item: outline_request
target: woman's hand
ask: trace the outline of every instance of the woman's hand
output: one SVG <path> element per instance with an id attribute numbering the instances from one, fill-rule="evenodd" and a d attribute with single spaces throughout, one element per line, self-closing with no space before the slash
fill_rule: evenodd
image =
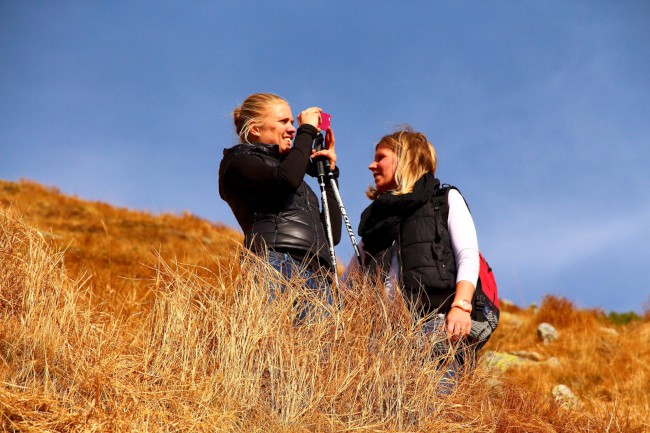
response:
<path id="1" fill-rule="evenodd" d="M 304 110 L 299 114 L 297 118 L 299 125 L 309 124 L 317 128 L 320 120 L 322 109 L 318 107 L 311 107 Z"/>
<path id="2" fill-rule="evenodd" d="M 318 151 L 318 152 L 312 149 L 312 153 L 311 156 L 312 160 L 321 157 L 327 158 L 330 164 L 330 168 L 332 171 L 335 169 L 336 159 L 337 159 L 335 151 L 335 140 L 333 132 L 331 128 L 327 130 L 325 136 L 325 149 Z"/>
<path id="3" fill-rule="evenodd" d="M 471 328 L 471 313 L 464 310 L 458 307 L 452 307 L 446 317 L 446 326 L 447 336 L 453 340 L 469 335 Z M 454 302 L 459 302 L 463 300 L 471 301 L 475 289 L 474 284 L 468 281 L 462 280 L 457 282 L 456 287 L 456 292 Z"/>
<path id="4" fill-rule="evenodd" d="M 458 308 L 452 308 L 446 316 L 446 329 L 448 338 L 455 340 L 465 336 L 469 335 L 471 328 L 471 318 L 470 313 L 464 311 Z"/>

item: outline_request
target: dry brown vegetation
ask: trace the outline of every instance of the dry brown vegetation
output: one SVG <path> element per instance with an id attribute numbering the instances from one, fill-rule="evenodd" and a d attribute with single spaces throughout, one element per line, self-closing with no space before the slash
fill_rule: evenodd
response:
<path id="1" fill-rule="evenodd" d="M 55 188 L 47 188 L 30 181 L 14 183 L 0 180 L 0 207 L 12 209 L 16 213 L 24 216 L 29 225 L 37 229 L 41 236 L 56 249 L 64 250 L 66 271 L 74 278 L 89 278 L 92 293 L 96 301 L 106 303 L 105 307 L 125 309 L 128 314 L 138 311 L 152 296 L 150 280 L 157 278 L 156 268 L 161 260 L 174 260 L 214 269 L 218 263 L 232 259 L 232 250 L 241 242 L 242 236 L 237 232 L 222 225 L 214 224 L 187 213 L 181 215 L 167 214 L 153 215 L 149 213 L 114 207 L 101 202 L 91 202 L 62 194 Z"/>
<path id="2" fill-rule="evenodd" d="M 341 295 L 341 305 L 321 305 L 307 321 L 295 326 L 295 306 L 300 298 L 318 304 L 296 281 L 290 281 L 288 294 L 268 304 L 268 286 L 281 283 L 265 265 L 239 251 L 240 234 L 189 215 L 153 215 L 80 200 L 30 182 L 0 182 L 0 414 L 3 431 L 117 431 L 430 432 L 650 432 L 650 321 L 648 315 L 623 326 L 610 323 L 601 311 L 578 310 L 567 299 L 547 297 L 539 308 L 504 305 L 501 325 L 482 353 L 526 351 L 540 359 L 508 366 L 483 363 L 448 396 L 437 393 L 438 363 L 418 331 L 419 323 L 404 310 L 389 308 L 377 288 L 357 277 Z M 581 401 L 578 407 L 566 407 L 555 403 L 551 390 L 556 384 L 567 384 Z M 557 341 L 543 345 L 535 333 L 538 323 L 551 322 L 561 333 Z"/>

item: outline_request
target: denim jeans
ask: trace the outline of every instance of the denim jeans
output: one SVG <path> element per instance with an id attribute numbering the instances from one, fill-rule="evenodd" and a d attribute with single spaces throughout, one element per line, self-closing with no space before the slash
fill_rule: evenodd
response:
<path id="1" fill-rule="evenodd" d="M 425 335 L 435 335 L 435 339 L 438 340 L 434 347 L 435 356 L 442 358 L 439 367 L 443 374 L 438 385 L 438 395 L 447 395 L 452 393 L 466 368 L 467 363 L 474 363 L 475 349 L 464 341 L 458 345 L 455 353 L 449 359 L 445 354 L 448 350 L 450 344 L 447 340 L 445 328 L 445 314 L 439 314 L 423 326 L 423 331 Z"/>
<path id="2" fill-rule="evenodd" d="M 269 264 L 288 280 L 294 277 L 305 278 L 305 288 L 309 291 L 317 298 L 321 299 L 329 305 L 332 305 L 332 293 L 331 286 L 324 274 L 313 270 L 286 253 L 282 253 L 274 251 L 269 251 L 268 256 Z M 313 305 L 309 305 L 305 302 L 298 306 L 299 310 L 298 316 L 298 320 L 302 321 L 309 315 L 313 313 Z M 278 296 L 286 292 L 287 287 L 284 281 L 280 286 L 280 293 L 277 293 L 277 286 L 270 286 L 269 301 L 270 303 Z"/>

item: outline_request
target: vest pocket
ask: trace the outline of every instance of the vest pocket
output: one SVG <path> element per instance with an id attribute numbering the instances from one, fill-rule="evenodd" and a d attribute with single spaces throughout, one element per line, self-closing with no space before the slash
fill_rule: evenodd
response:
<path id="1" fill-rule="evenodd" d="M 442 243 L 436 242 L 432 242 L 432 253 L 435 264 L 438 271 L 441 283 L 443 287 L 449 285 L 449 283 L 455 283 L 455 274 L 453 269 L 447 264 L 448 262 L 444 256 L 445 249 Z"/>

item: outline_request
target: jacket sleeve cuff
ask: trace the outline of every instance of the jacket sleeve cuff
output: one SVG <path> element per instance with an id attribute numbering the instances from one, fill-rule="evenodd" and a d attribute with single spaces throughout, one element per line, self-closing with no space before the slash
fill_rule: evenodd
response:
<path id="1" fill-rule="evenodd" d="M 304 132 L 308 133 L 314 138 L 318 135 L 319 131 L 317 128 L 312 125 L 308 124 L 303 124 L 298 128 L 297 133 L 298 134 L 302 132 Z"/>

